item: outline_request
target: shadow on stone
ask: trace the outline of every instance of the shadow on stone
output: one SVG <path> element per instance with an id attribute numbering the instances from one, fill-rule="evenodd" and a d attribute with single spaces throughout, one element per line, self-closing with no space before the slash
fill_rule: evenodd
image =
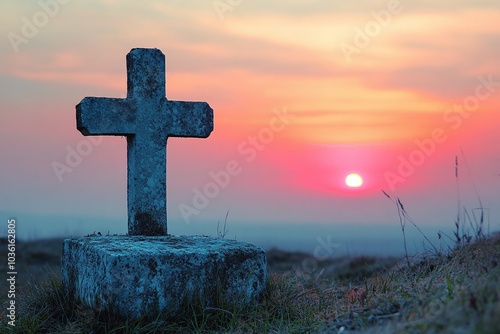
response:
<path id="1" fill-rule="evenodd" d="M 162 236 L 167 235 L 167 232 L 161 223 L 155 220 L 154 216 L 148 213 L 140 212 L 135 215 L 135 224 L 137 227 L 137 231 L 141 231 L 141 235 L 156 236 Z"/>

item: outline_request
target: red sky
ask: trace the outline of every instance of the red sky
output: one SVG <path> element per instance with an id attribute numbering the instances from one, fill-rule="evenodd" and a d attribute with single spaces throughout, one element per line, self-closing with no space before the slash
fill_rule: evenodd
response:
<path id="1" fill-rule="evenodd" d="M 398 224 L 395 209 L 381 191 L 401 197 L 421 225 L 452 225 L 456 214 L 457 184 L 455 177 L 455 156 L 459 156 L 459 183 L 463 204 L 476 207 L 476 190 L 498 228 L 500 172 L 500 59 L 500 5 L 492 1 L 358 1 L 354 3 L 320 0 L 307 2 L 291 1 L 89 1 L 48 0 L 2 2 L 0 83 L 2 87 L 0 109 L 1 174 L 0 209 L 5 215 L 31 213 L 105 216 L 123 218 L 123 226 L 107 227 L 121 233 L 126 232 L 126 144 L 124 138 L 103 138 L 70 172 L 57 176 L 53 162 L 65 164 L 68 151 L 91 143 L 76 130 L 74 106 L 85 96 L 125 97 L 126 91 L 125 55 L 134 47 L 157 47 L 167 56 L 167 99 L 207 101 L 215 112 L 215 129 L 208 140 L 171 138 L 168 142 L 168 215 L 173 230 L 189 221 L 190 225 L 213 224 L 224 217 L 229 209 L 231 222 L 252 221 L 279 224 Z M 237 162 L 240 171 L 196 214 L 182 217 L 182 205 L 193 207 L 198 189 L 201 193 L 230 162 Z M 364 177 L 364 187 L 348 190 L 342 180 L 353 171 Z"/>

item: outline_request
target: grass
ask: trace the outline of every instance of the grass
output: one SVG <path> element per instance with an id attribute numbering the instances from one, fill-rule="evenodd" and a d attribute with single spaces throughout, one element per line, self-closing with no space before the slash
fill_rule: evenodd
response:
<path id="1" fill-rule="evenodd" d="M 274 251 L 269 254 L 271 269 L 266 293 L 262 301 L 246 307 L 234 308 L 204 308 L 201 303 L 185 304 L 182 316 L 172 319 L 161 317 L 131 321 L 109 313 L 95 313 L 66 293 L 57 274 L 53 273 L 42 283 L 29 283 L 21 293 L 18 299 L 20 303 L 15 328 L 8 326 L 6 317 L 2 313 L 0 332 L 7 333 L 338 333 L 342 332 L 389 333 L 463 333 L 498 333 L 500 314 L 500 235 L 496 234 L 456 248 L 450 252 L 410 258 L 397 262 L 367 257 L 329 260 L 320 263 L 315 275 L 300 275 L 297 270 L 284 270 L 283 261 L 288 257 L 290 266 L 307 256 Z M 274 260 L 281 257 L 280 266 Z"/>
<path id="2" fill-rule="evenodd" d="M 396 205 L 406 251 L 406 226 L 412 226 L 418 230 L 427 244 L 429 252 L 412 257 L 406 252 L 404 259 L 383 259 L 374 257 L 334 258 L 315 262 L 314 270 L 307 271 L 304 264 L 312 256 L 304 253 L 290 253 L 274 250 L 268 252 L 269 275 L 265 294 L 261 301 L 251 305 L 213 308 L 204 306 L 202 302 L 184 303 L 181 314 L 174 319 L 163 316 L 133 320 L 124 319 L 111 312 L 96 313 L 78 301 L 66 292 L 56 271 L 60 254 L 48 245 L 61 245 L 61 241 L 49 241 L 23 247 L 22 243 L 17 246 L 24 265 L 46 259 L 50 265 L 42 269 L 33 263 L 35 279 L 28 283 L 24 280 L 19 292 L 16 327 L 9 326 L 4 311 L 0 316 L 0 333 L 201 333 L 440 333 L 500 333 L 500 233 L 485 235 L 485 211 L 478 195 L 479 208 L 469 211 L 461 206 L 458 185 L 458 159 L 455 172 L 457 180 L 458 212 L 452 236 L 439 231 L 439 237 L 452 242 L 454 246 L 437 247 L 423 234 L 405 209 L 400 199 L 384 194 Z M 228 211 L 221 231 L 219 222 L 216 233 L 219 238 L 225 238 Z M 3 311 L 7 306 L 5 300 L 2 305 Z"/>

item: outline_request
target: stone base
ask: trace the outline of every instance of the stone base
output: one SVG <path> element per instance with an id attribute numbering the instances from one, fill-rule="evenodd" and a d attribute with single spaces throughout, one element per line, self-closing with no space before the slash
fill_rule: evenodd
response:
<path id="1" fill-rule="evenodd" d="M 229 240 L 198 236 L 167 236 L 155 237 L 133 236 L 95 236 L 64 240 L 62 260 L 62 278 L 64 286 L 77 298 L 96 311 L 112 311 L 128 318 L 153 317 L 162 311 L 173 317 L 179 313 L 183 302 L 202 301 L 206 306 L 215 307 L 248 304 L 260 297 L 266 286 L 266 260 L 265 253 L 261 248 L 245 243 Z"/>

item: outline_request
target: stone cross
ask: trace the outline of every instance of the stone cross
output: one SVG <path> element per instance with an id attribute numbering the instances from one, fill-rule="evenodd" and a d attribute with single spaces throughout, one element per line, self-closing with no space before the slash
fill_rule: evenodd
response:
<path id="1" fill-rule="evenodd" d="M 84 135 L 110 135 L 127 136 L 128 186 L 128 235 L 167 235 L 166 176 L 166 142 L 169 137 L 208 137 L 213 129 L 213 110 L 206 102 L 197 102 L 170 101 L 166 99 L 165 79 L 165 56 L 160 50 L 136 48 L 131 50 L 127 57 L 127 98 L 86 97 L 76 107 L 77 129 Z"/>

